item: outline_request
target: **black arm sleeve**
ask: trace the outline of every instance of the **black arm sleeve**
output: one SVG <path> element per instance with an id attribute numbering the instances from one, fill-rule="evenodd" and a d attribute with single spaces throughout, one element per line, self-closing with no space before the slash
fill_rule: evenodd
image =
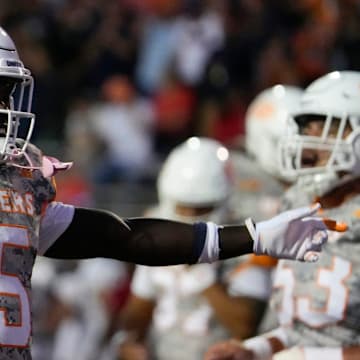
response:
<path id="1" fill-rule="evenodd" d="M 110 258 L 147 265 L 158 266 L 188 263 L 196 263 L 199 255 L 196 245 L 196 237 L 193 225 L 173 221 L 147 218 L 140 218 L 122 219 L 108 211 L 80 208 L 76 208 L 73 220 L 67 229 L 45 253 L 47 257 L 67 259 L 79 259 L 99 257 Z M 220 235 L 221 258 L 233 257 L 252 251 L 252 242 L 244 226 L 237 226 L 222 229 Z M 244 233 L 243 237 L 238 233 Z"/>
<path id="2" fill-rule="evenodd" d="M 245 225 L 239 226 L 225 226 L 219 229 L 219 242 L 220 252 L 219 256 L 220 260 L 222 260 L 253 252 L 253 241 Z"/>

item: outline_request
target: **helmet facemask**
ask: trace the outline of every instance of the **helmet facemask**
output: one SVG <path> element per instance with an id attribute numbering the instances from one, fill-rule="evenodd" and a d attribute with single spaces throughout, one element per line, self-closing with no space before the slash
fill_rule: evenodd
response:
<path id="1" fill-rule="evenodd" d="M 28 74 L 26 74 L 27 70 L 22 67 L 23 74 L 12 74 L 10 67 L 2 68 L 0 63 L 0 161 L 8 161 L 23 155 L 31 137 L 34 126 L 35 116 L 31 111 L 31 106 L 33 91 L 33 78 Z M 24 140 L 17 143 L 17 138 L 21 138 Z"/>
<path id="2" fill-rule="evenodd" d="M 356 153 L 354 150 L 354 137 L 358 135 L 360 123 L 360 117 L 357 117 L 345 114 L 340 118 L 330 114 L 324 115 L 302 114 L 289 118 L 288 134 L 284 137 L 280 143 L 280 162 L 282 171 L 290 176 L 300 176 L 304 175 L 343 171 L 352 173 L 358 161 Z M 322 130 L 315 135 L 308 134 L 306 129 L 314 123 Z"/>

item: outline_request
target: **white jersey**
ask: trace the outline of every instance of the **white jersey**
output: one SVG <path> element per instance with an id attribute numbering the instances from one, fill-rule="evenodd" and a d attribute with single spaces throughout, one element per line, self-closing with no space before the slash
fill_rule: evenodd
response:
<path id="1" fill-rule="evenodd" d="M 201 271 L 201 267 L 215 267 L 217 283 L 222 283 L 227 289 L 228 293 L 233 296 L 244 296 L 261 300 L 267 299 L 270 294 L 268 265 L 273 266 L 273 260 L 268 261 L 268 257 L 243 256 L 213 264 L 185 265 L 158 267 L 137 266 L 132 280 L 131 289 L 132 293 L 141 298 L 156 302 L 149 339 L 152 353 L 157 360 L 168 360 L 171 352 L 171 360 L 196 359 L 201 359 L 206 351 L 213 343 L 227 338 L 231 335 L 216 319 L 212 308 L 196 286 L 192 286 L 194 279 L 192 273 L 195 267 Z M 164 218 L 168 216 L 165 208 L 159 205 L 150 210 L 146 215 Z M 233 213 L 230 208 L 225 219 L 229 222 L 233 221 L 231 217 Z M 260 258 L 265 258 L 264 266 L 258 262 Z M 202 276 L 207 276 L 205 271 Z M 200 277 L 205 282 L 204 277 Z"/>
<path id="2" fill-rule="evenodd" d="M 132 283 L 132 292 L 139 297 L 155 301 L 157 305 L 154 312 L 152 327 L 150 334 L 150 343 L 156 359 L 162 360 L 169 359 L 169 352 L 171 352 L 171 359 L 176 360 L 187 358 L 201 358 L 208 347 L 214 342 L 230 336 L 221 325 L 215 321 L 211 307 L 200 294 L 192 291 L 191 286 L 191 280 L 187 275 L 189 267 L 185 265 L 167 267 L 155 267 L 137 266 Z"/>
<path id="3" fill-rule="evenodd" d="M 137 266 L 132 283 L 132 293 L 139 297 L 157 302 L 154 313 L 152 327 L 150 331 L 150 344 L 155 358 L 159 360 L 169 359 L 170 351 L 172 360 L 193 359 L 201 359 L 206 351 L 213 343 L 227 338 L 232 335 L 216 320 L 212 309 L 205 298 L 192 285 L 193 281 L 191 272 L 194 267 L 209 266 L 218 266 L 216 265 L 201 264 L 191 266 L 183 265 L 167 267 L 155 267 Z M 270 295 L 260 284 L 267 284 L 266 288 L 269 292 L 267 277 L 269 273 L 267 269 L 263 271 L 260 265 L 253 262 L 253 257 L 247 258 L 242 259 L 243 262 L 236 267 L 234 262 L 224 262 L 216 268 L 218 276 L 218 282 L 223 283 L 227 288 L 229 293 L 234 296 L 244 296 L 262 300 L 266 299 Z M 259 286 L 254 286 L 255 281 Z"/>
<path id="4" fill-rule="evenodd" d="M 206 350 L 213 342 L 227 338 L 229 334 L 214 318 L 212 309 L 198 289 L 192 287 L 191 269 L 211 266 L 217 269 L 217 277 L 219 282 L 224 282 L 225 273 L 237 263 L 236 259 L 231 259 L 221 263 L 215 264 L 183 265 L 160 267 L 136 266 L 131 285 L 131 292 L 141 298 L 154 301 L 156 305 L 153 316 L 153 320 L 149 334 L 149 343 L 152 355 L 158 360 L 168 360 L 170 351 L 172 360 L 182 360 L 186 358 L 193 359 L 202 358 Z M 167 218 L 169 213 L 167 208 L 159 204 L 147 212 L 147 216 L 154 216 L 158 218 Z"/>
<path id="5" fill-rule="evenodd" d="M 324 248 L 319 261 L 313 264 L 290 261 L 280 261 L 276 273 L 271 303 L 273 309 L 277 311 L 279 324 L 285 327 L 291 344 L 315 346 L 337 346 L 360 345 L 360 207 L 360 195 L 350 199 L 337 208 L 325 210 L 322 216 L 328 217 L 348 223 L 349 231 L 342 233 L 330 232 L 329 241 Z M 297 202 L 292 205 L 297 206 Z"/>
<path id="6" fill-rule="evenodd" d="M 218 282 L 223 283 L 230 295 L 265 300 L 269 297 L 271 288 L 269 278 L 270 274 L 269 267 L 275 266 L 273 260 L 267 257 L 250 256 L 224 261 L 218 264 L 202 264 L 189 266 L 184 265 L 165 267 L 157 267 L 137 266 L 134 275 L 131 287 L 132 293 L 141 298 L 156 302 L 149 342 L 156 360 L 168 360 L 170 351 L 172 360 L 195 359 L 203 358 L 205 351 L 215 342 L 228 338 L 231 334 L 216 320 L 212 308 L 198 290 L 193 288 L 192 268 L 204 266 L 216 266 Z M 260 264 L 260 258 L 265 261 Z"/>
<path id="7" fill-rule="evenodd" d="M 34 261 L 37 253 L 44 253 L 68 226 L 72 219 L 74 208 L 53 202 L 56 191 L 51 179 L 45 178 L 39 170 L 29 170 L 7 165 L 0 165 L 0 214 L 1 218 L 0 237 L 0 309 L 0 360 L 26 360 L 31 359 L 30 349 L 31 337 L 31 313 L 30 306 L 31 300 L 30 293 L 31 287 L 30 282 Z M 27 153 L 35 166 L 42 166 L 42 152 L 33 145 L 28 145 Z"/>

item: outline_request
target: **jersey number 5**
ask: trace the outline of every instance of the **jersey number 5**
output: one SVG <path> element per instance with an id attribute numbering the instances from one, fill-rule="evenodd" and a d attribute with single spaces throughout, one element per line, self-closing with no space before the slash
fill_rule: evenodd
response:
<path id="1" fill-rule="evenodd" d="M 30 307 L 28 295 L 18 275 L 19 271 L 19 267 L 24 274 L 26 270 L 31 271 L 31 269 L 22 269 L 25 263 L 24 256 L 30 248 L 27 228 L 22 226 L 14 225 L 1 225 L 0 228 L 0 346 L 24 347 L 28 345 L 31 329 Z"/>

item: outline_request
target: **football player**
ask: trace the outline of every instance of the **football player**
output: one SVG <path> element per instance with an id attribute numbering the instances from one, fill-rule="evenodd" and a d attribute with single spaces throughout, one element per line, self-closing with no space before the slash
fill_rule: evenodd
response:
<path id="1" fill-rule="evenodd" d="M 265 335 L 250 339 L 241 344 L 232 341 L 215 345 L 206 355 L 206 360 L 236 359 L 323 359 L 348 360 L 360 357 L 360 332 L 358 312 L 360 297 L 357 291 L 360 285 L 360 269 L 359 264 L 360 238 L 360 191 L 359 184 L 360 162 L 360 72 L 350 71 L 331 72 L 308 85 L 300 102 L 299 110 L 295 112 L 289 120 L 289 131 L 281 143 L 280 158 L 284 173 L 293 176 L 298 176 L 299 180 L 290 191 L 291 195 L 286 197 L 286 205 L 295 206 L 311 199 L 318 201 L 323 205 L 321 216 L 326 217 L 330 216 L 344 223 L 343 232 L 332 232 L 321 259 L 317 264 L 305 266 L 280 260 L 275 277 L 271 305 L 277 316 L 280 327 Z"/>
<path id="2" fill-rule="evenodd" d="M 189 266 L 183 265 L 165 267 L 155 267 L 137 266 L 133 277 L 130 300 L 121 315 L 123 322 L 122 344 L 120 346 L 120 359 L 136 360 L 135 351 L 149 353 L 151 358 L 167 360 L 171 351 L 171 360 L 198 359 L 202 358 L 206 349 L 214 342 L 226 338 L 230 335 L 241 339 L 254 335 L 259 318 L 259 303 L 262 304 L 258 289 L 254 287 L 253 277 L 248 277 L 247 285 L 243 282 L 240 290 L 238 288 L 240 268 L 233 273 L 234 267 L 239 264 L 239 259 L 225 261 L 220 264 L 201 264 Z M 229 204 L 233 189 L 233 171 L 231 158 L 227 149 L 218 142 L 208 138 L 192 137 L 172 150 L 162 167 L 158 179 L 159 205 L 150 211 L 150 215 L 184 222 L 209 221 L 224 223 L 234 222 Z M 239 290 L 237 296 L 232 296 L 227 292 L 231 288 Z M 242 256 L 243 265 L 251 264 Z M 126 341 L 124 329 L 131 335 Z M 248 288 L 243 292 L 245 284 Z"/>
<path id="3" fill-rule="evenodd" d="M 231 200 L 238 214 L 252 217 L 261 220 L 273 216 L 279 211 L 283 194 L 294 180 L 294 176 L 286 176 L 282 174 L 276 154 L 279 143 L 286 132 L 286 125 L 289 114 L 297 109 L 303 90 L 295 86 L 277 84 L 262 91 L 253 99 L 247 110 L 245 118 L 245 126 L 246 130 L 245 145 L 246 153 L 231 153 L 234 159 L 237 181 L 237 190 Z M 231 290 L 233 295 L 243 294 L 247 292 L 251 294 L 255 291 L 254 287 L 248 288 L 249 284 L 257 283 L 256 291 L 263 301 L 263 306 L 258 309 L 260 323 L 256 332 L 262 333 L 277 326 L 277 322 L 273 312 L 268 309 L 268 301 L 270 297 L 273 274 L 276 267 L 276 260 L 272 258 L 247 257 L 252 262 L 244 267 L 245 257 L 243 257 L 237 269 L 233 273 L 233 279 Z"/>
<path id="4" fill-rule="evenodd" d="M 55 202 L 55 187 L 52 179 L 56 171 L 65 170 L 71 164 L 60 162 L 53 158 L 44 156 L 38 148 L 29 142 L 36 117 L 31 111 L 33 88 L 33 79 L 30 72 L 22 63 L 12 40 L 4 30 L 0 28 L 0 214 L 1 218 L 0 237 L 0 290 L 2 294 L 0 298 L 1 317 L 0 326 L 0 359 L 30 359 L 31 327 L 30 294 L 30 279 L 35 256 L 42 255 L 53 258 L 78 259 L 100 257 L 110 258 L 150 265 L 163 265 L 210 262 L 251 252 L 301 260 L 314 260 L 323 243 L 327 240 L 326 226 L 322 220 L 314 216 L 319 206 L 296 209 L 266 221 L 255 223 L 250 219 L 246 225 L 220 227 L 211 221 L 192 224 L 163 220 L 138 218 L 134 219 L 122 219 L 110 212 L 94 209 L 85 209 Z M 288 235 L 295 232 L 296 237 Z M 21 140 L 19 134 L 25 134 Z"/>

